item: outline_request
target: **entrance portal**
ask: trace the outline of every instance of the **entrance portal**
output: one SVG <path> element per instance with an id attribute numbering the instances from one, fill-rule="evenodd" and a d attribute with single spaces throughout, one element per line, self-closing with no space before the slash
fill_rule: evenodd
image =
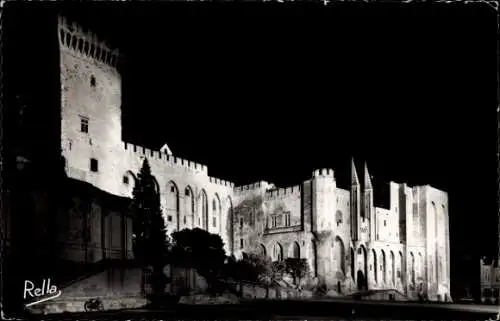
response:
<path id="1" fill-rule="evenodd" d="M 366 279 L 363 272 L 360 270 L 358 270 L 357 275 L 357 289 L 360 291 L 366 290 L 367 288 Z"/>

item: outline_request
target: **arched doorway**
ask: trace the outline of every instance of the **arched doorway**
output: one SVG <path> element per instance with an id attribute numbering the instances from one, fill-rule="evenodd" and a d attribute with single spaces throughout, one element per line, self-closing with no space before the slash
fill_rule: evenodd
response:
<path id="1" fill-rule="evenodd" d="M 364 273 L 360 270 L 358 270 L 357 275 L 357 289 L 360 291 L 366 290 L 366 279 Z"/>

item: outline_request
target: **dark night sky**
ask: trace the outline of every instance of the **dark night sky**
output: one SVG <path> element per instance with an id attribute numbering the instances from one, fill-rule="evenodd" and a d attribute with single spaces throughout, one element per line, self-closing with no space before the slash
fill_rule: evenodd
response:
<path id="1" fill-rule="evenodd" d="M 371 4 L 352 2 L 326 6 L 319 4 L 238 3 L 199 4 L 175 3 L 136 5 L 121 3 L 66 8 L 66 13 L 102 34 L 125 54 L 123 73 L 123 139 L 157 149 L 166 141 L 175 155 L 209 165 L 209 174 L 241 184 L 263 179 L 281 185 L 294 185 L 308 178 L 315 168 L 333 167 L 342 187 L 347 187 L 351 155 L 361 163 L 366 160 L 375 180 L 406 182 L 410 185 L 429 184 L 449 192 L 453 252 L 478 254 L 476 247 L 481 246 L 485 254 L 494 249 L 497 211 L 496 194 L 496 12 L 485 5 L 441 4 Z M 28 19 L 33 24 L 44 11 L 33 11 Z"/>

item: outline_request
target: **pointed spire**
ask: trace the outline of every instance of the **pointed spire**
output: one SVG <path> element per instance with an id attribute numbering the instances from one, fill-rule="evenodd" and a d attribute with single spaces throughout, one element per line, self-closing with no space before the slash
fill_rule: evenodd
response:
<path id="1" fill-rule="evenodd" d="M 360 185 L 358 177 L 354 160 L 354 158 L 351 158 L 351 185 L 354 186 Z"/>
<path id="2" fill-rule="evenodd" d="M 373 188 L 372 185 L 371 178 L 367 167 L 367 163 L 365 161 L 364 168 L 364 189 L 366 190 L 370 190 Z"/>

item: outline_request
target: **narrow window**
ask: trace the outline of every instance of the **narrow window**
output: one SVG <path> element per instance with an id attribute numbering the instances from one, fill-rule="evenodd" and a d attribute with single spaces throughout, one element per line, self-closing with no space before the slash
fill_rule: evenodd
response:
<path id="1" fill-rule="evenodd" d="M 93 158 L 91 158 L 90 161 L 90 170 L 93 172 L 98 172 L 98 160 Z"/>
<path id="2" fill-rule="evenodd" d="M 81 132 L 86 133 L 88 133 L 89 121 L 89 119 L 85 117 L 80 117 Z"/>
<path id="3" fill-rule="evenodd" d="M 215 198 L 212 203 L 213 205 L 213 211 L 216 211 L 216 203 Z"/>
<path id="4" fill-rule="evenodd" d="M 96 85 L 96 80 L 95 76 L 91 75 L 90 79 L 90 83 L 91 87 L 95 87 Z"/>
<path id="5" fill-rule="evenodd" d="M 170 186 L 170 192 L 173 193 L 175 192 L 175 187 L 174 186 Z"/>
<path id="6" fill-rule="evenodd" d="M 184 216 L 183 221 L 184 225 L 185 224 L 187 223 L 187 219 L 186 216 Z"/>
<path id="7" fill-rule="evenodd" d="M 170 214 L 167 218 L 170 223 L 172 221 L 172 217 Z"/>
<path id="8" fill-rule="evenodd" d="M 358 248 L 357 253 L 360 254 L 361 254 L 362 251 L 361 248 Z"/>
<path id="9" fill-rule="evenodd" d="M 215 229 L 216 225 L 216 217 L 213 217 L 213 226 Z"/>
<path id="10" fill-rule="evenodd" d="M 240 229 L 244 228 L 243 227 L 243 218 L 240 218 Z"/>
<path id="11" fill-rule="evenodd" d="M 123 176 L 123 183 L 128 185 L 129 184 L 129 180 L 128 176 Z"/>
<path id="12" fill-rule="evenodd" d="M 240 239 L 240 248 L 243 249 L 244 247 L 244 240 L 242 239 Z"/>
<path id="13" fill-rule="evenodd" d="M 190 192 L 188 188 L 186 188 L 185 191 L 185 196 L 189 196 L 190 194 Z"/>
<path id="14" fill-rule="evenodd" d="M 285 226 L 290 226 L 290 213 L 288 212 L 286 213 L 285 214 Z"/>
<path id="15" fill-rule="evenodd" d="M 386 226 L 386 220 L 384 220 L 384 226 Z"/>

